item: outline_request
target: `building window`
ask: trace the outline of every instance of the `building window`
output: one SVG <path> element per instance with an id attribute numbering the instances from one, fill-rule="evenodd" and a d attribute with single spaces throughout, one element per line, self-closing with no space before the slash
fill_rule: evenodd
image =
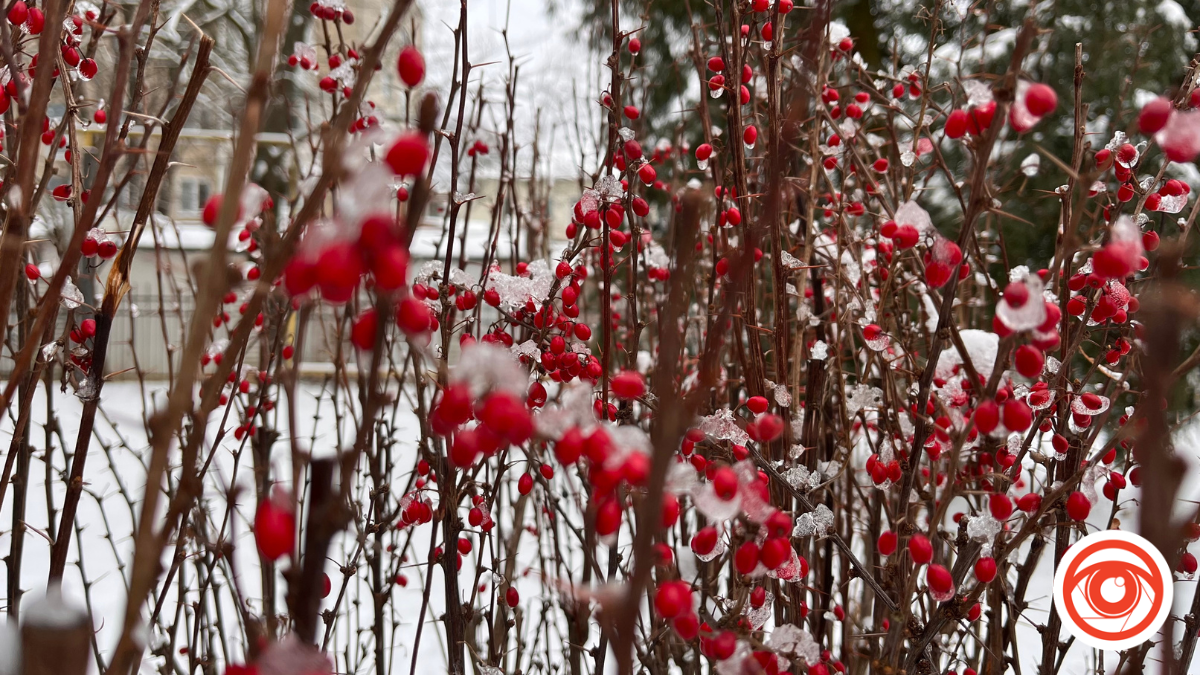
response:
<path id="1" fill-rule="evenodd" d="M 202 178 L 186 177 L 179 180 L 179 199 L 178 204 L 181 215 L 197 215 L 202 211 L 210 195 L 210 187 L 208 181 Z"/>

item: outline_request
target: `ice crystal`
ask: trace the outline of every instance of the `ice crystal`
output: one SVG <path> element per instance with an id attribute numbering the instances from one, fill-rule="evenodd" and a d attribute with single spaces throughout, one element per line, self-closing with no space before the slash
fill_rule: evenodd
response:
<path id="1" fill-rule="evenodd" d="M 1019 307 L 1013 307 L 1005 298 L 997 303 L 996 314 L 1000 321 L 1012 331 L 1021 331 L 1035 329 L 1045 322 L 1046 318 L 1045 304 L 1042 300 L 1044 285 L 1039 276 L 1030 274 L 1026 276 L 1024 280 L 1028 290 L 1028 300 Z"/>
<path id="2" fill-rule="evenodd" d="M 988 514 L 978 516 L 969 517 L 967 528 L 967 533 L 970 538 L 977 541 L 990 541 L 1002 530 L 1002 523 Z"/>
<path id="3" fill-rule="evenodd" d="M 749 435 L 738 425 L 732 412 L 729 408 L 724 408 L 708 416 L 701 418 L 698 428 L 707 435 L 717 439 L 728 440 L 736 444 L 743 445 L 749 442 Z"/>
<path id="4" fill-rule="evenodd" d="M 716 494 L 711 483 L 706 482 L 692 487 L 692 498 L 698 510 L 710 520 L 723 521 L 734 517 L 741 511 L 741 500 L 740 495 L 735 495 L 731 500 L 724 500 Z"/>
<path id="5" fill-rule="evenodd" d="M 969 106 L 979 106 L 985 104 L 994 100 L 992 89 L 984 82 L 980 80 L 965 80 L 962 85 L 967 97 L 967 102 Z"/>
<path id="6" fill-rule="evenodd" d="M 528 384 L 528 377 L 509 350 L 501 346 L 480 342 L 463 349 L 460 359 L 451 376 L 452 380 L 466 383 L 470 386 L 473 396 L 478 398 L 494 390 L 503 390 L 522 397 Z"/>
<path id="7" fill-rule="evenodd" d="M 790 407 L 791 403 L 791 396 L 786 385 L 776 384 L 768 378 L 765 382 L 766 389 L 772 392 L 776 404 L 782 407 Z"/>
<path id="8" fill-rule="evenodd" d="M 813 360 L 825 360 L 828 355 L 828 346 L 824 341 L 818 340 L 813 345 L 811 349 L 810 355 Z"/>
<path id="9" fill-rule="evenodd" d="M 847 388 L 846 408 L 849 416 L 853 417 L 861 410 L 869 408 L 879 408 L 883 403 L 883 393 L 881 389 L 860 383 Z"/>
<path id="10" fill-rule="evenodd" d="M 932 222 L 929 213 L 914 201 L 908 201 L 898 206 L 895 212 L 894 219 L 896 223 L 902 225 L 906 224 L 914 226 L 920 232 L 925 232 L 932 228 Z"/>
<path id="11" fill-rule="evenodd" d="M 625 191 L 618 176 L 608 175 L 599 179 L 596 183 L 594 187 L 600 198 L 610 202 L 617 202 L 624 198 Z"/>
<path id="12" fill-rule="evenodd" d="M 765 601 L 760 607 L 754 608 L 750 604 L 746 604 L 743 613 L 749 621 L 753 630 L 760 630 L 765 623 L 773 614 L 772 610 L 773 606 L 774 594 L 768 591 L 765 595 Z"/>
<path id="13" fill-rule="evenodd" d="M 60 295 L 60 300 L 63 306 L 68 309 L 75 309 L 81 306 L 84 301 L 83 293 L 75 286 L 69 278 L 64 279 Z"/>
<path id="14" fill-rule="evenodd" d="M 821 649 L 810 633 L 794 624 L 785 624 L 775 628 L 767 639 L 766 646 L 777 652 L 804 659 L 807 665 L 816 665 L 820 659 Z"/>
<path id="15" fill-rule="evenodd" d="M 786 268 L 792 270 L 796 270 L 800 269 L 804 266 L 802 261 L 786 251 L 780 251 L 780 260 L 782 265 Z"/>
<path id="16" fill-rule="evenodd" d="M 547 298 L 555 277 L 545 260 L 536 260 L 527 266 L 527 276 L 515 276 L 493 271 L 488 277 L 488 289 L 496 290 L 500 297 L 500 307 L 510 311 L 522 306 L 530 299 L 539 304 Z"/>
<path id="17" fill-rule="evenodd" d="M 1023 174 L 1028 177 L 1033 177 L 1039 172 L 1040 164 L 1040 156 L 1035 153 L 1031 153 L 1020 163 L 1020 169 Z"/>
<path id="18" fill-rule="evenodd" d="M 794 537 L 824 536 L 833 526 L 834 516 L 831 510 L 823 504 L 819 504 L 814 511 L 800 515 L 797 519 L 792 535 Z"/>

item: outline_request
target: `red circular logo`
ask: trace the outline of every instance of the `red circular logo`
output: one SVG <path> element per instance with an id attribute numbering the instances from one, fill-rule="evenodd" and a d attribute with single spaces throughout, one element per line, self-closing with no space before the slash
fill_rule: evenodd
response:
<path id="1" fill-rule="evenodd" d="M 1125 649 L 1145 641 L 1158 631 L 1170 610 L 1173 596 L 1172 575 L 1162 555 L 1144 538 L 1128 532 L 1109 530 L 1084 537 L 1065 553 L 1056 570 L 1054 592 L 1056 609 L 1065 626 L 1081 641 L 1098 649 L 1111 650 Z"/>

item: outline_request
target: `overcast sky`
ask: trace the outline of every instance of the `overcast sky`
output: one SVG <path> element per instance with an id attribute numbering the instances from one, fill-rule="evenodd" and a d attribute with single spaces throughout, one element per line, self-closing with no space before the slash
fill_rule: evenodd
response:
<path id="1" fill-rule="evenodd" d="M 488 64 L 472 70 L 470 92 L 474 96 L 482 79 L 488 101 L 496 103 L 485 114 L 485 128 L 490 117 L 502 129 L 504 119 L 503 98 L 509 64 L 502 32 L 507 25 L 508 45 L 520 68 L 516 100 L 516 141 L 527 147 L 532 143 L 536 114 L 541 110 L 542 130 L 540 142 L 543 156 L 552 155 L 555 173 L 572 178 L 577 172 L 579 145 L 574 136 L 577 109 L 581 131 L 590 138 L 597 124 L 600 75 L 609 76 L 599 59 L 577 38 L 579 0 L 556 0 L 556 12 L 549 12 L 547 0 L 470 0 L 468 12 L 468 51 L 472 64 Z M 453 65 L 454 38 L 452 30 L 459 22 L 460 4 L 452 0 L 425 0 L 423 36 L 428 65 L 428 82 L 437 84 L 445 102 Z M 484 135 L 484 141 L 494 145 L 494 136 Z M 571 90 L 578 91 L 578 110 Z M 527 161 L 532 151 L 522 153 Z"/>

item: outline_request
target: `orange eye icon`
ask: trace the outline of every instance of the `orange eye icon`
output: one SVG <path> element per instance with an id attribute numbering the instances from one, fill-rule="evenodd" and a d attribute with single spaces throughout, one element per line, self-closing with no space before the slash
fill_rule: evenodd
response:
<path id="1" fill-rule="evenodd" d="M 1113 530 L 1088 535 L 1069 548 L 1056 568 L 1054 586 L 1055 608 L 1067 629 L 1085 644 L 1102 650 L 1120 650 L 1139 644 L 1153 636 L 1161 627 L 1171 607 L 1173 596 L 1173 578 L 1162 554 L 1144 538 L 1128 532 Z"/>

